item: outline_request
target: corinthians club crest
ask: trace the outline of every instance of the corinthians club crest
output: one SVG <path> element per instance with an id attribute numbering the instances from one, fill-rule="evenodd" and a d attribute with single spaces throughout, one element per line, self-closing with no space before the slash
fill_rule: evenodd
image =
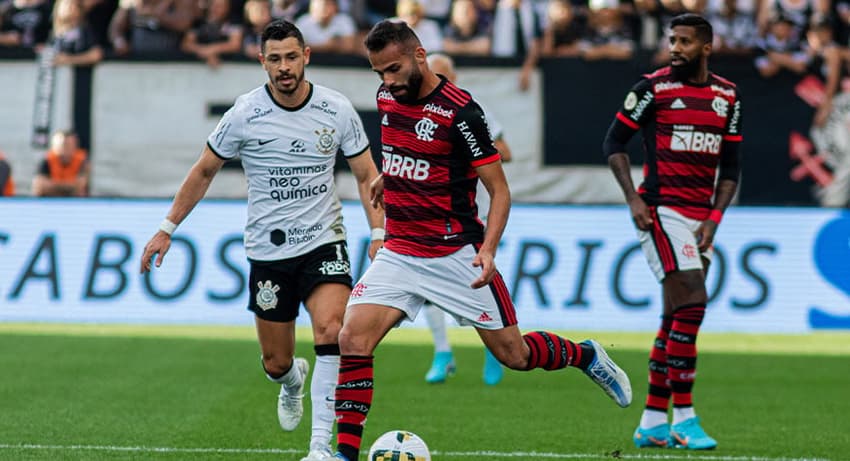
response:
<path id="1" fill-rule="evenodd" d="M 337 147 L 333 135 L 335 133 L 335 129 L 322 128 L 321 130 L 316 130 L 315 132 L 318 136 L 316 147 L 319 152 L 327 155 L 336 154 Z"/>
<path id="2" fill-rule="evenodd" d="M 258 286 L 259 290 L 256 295 L 256 301 L 258 306 L 264 311 L 275 308 L 279 299 L 276 294 L 281 288 L 277 285 L 273 285 L 271 281 L 268 280 L 264 282 L 258 282 Z"/>

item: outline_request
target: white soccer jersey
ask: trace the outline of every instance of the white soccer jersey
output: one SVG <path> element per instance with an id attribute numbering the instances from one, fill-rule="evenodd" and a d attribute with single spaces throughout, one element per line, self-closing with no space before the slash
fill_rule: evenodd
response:
<path id="1" fill-rule="evenodd" d="M 346 236 L 342 221 L 341 206 L 335 190 L 334 168 L 337 151 L 349 158 L 363 153 L 369 146 L 361 120 L 348 99 L 337 91 L 313 84 L 305 102 L 297 108 L 284 108 L 274 101 L 268 88 L 264 85 L 238 98 L 233 106 L 228 110 L 206 142 L 214 153 L 225 160 L 240 157 L 248 182 L 248 211 L 244 240 L 248 258 L 260 261 L 280 260 L 302 255 L 326 243 L 345 240 Z"/>

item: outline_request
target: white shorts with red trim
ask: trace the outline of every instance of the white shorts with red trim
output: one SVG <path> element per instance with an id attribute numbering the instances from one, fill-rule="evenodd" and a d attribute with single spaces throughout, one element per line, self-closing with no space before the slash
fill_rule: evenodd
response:
<path id="1" fill-rule="evenodd" d="M 501 274 L 497 273 L 494 279 L 489 285 L 479 289 L 470 288 L 471 283 L 481 275 L 481 268 L 471 266 L 477 251 L 471 244 L 447 256 L 428 258 L 405 255 L 383 248 L 379 251 L 374 260 L 353 289 L 347 307 L 362 304 L 375 304 L 392 307 L 403 311 L 412 322 L 426 301 L 431 303 L 454 317 L 460 325 L 470 325 L 490 330 L 517 324 L 515 309 Z"/>
<path id="2" fill-rule="evenodd" d="M 707 251 L 700 253 L 697 244 L 695 233 L 702 221 L 688 218 L 664 205 L 659 207 L 650 207 L 650 212 L 653 219 L 652 228 L 648 231 L 637 230 L 637 234 L 650 268 L 659 282 L 663 280 L 667 274 L 675 271 L 704 270 L 702 258 L 711 261 L 713 253 L 711 246 Z"/>

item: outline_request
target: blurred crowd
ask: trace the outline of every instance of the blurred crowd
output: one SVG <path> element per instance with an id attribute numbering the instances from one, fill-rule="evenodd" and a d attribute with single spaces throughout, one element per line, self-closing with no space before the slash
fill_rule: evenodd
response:
<path id="1" fill-rule="evenodd" d="M 630 59 L 637 50 L 660 50 L 655 61 L 662 62 L 665 47 L 663 31 L 671 17 L 684 12 L 695 12 L 706 16 L 716 28 L 715 52 L 730 54 L 756 54 L 754 63 L 766 77 L 784 68 L 794 71 L 824 57 L 826 48 L 835 47 L 844 51 L 850 34 L 850 0 L 0 0 L 0 46 L 29 48 L 54 47 L 57 64 L 93 64 L 107 52 L 122 56 L 180 52 L 191 54 L 215 67 L 223 56 L 239 54 L 256 57 L 260 30 L 274 17 L 294 21 L 302 31 L 308 44 L 317 52 L 351 54 L 362 53 L 362 37 L 371 26 L 384 18 L 399 18 L 412 26 L 429 52 L 442 51 L 452 55 L 513 57 L 568 56 L 589 59 Z"/>

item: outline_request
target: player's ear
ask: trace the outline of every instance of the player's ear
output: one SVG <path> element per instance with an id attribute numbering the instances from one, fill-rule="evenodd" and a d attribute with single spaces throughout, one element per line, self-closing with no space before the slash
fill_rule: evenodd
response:
<path id="1" fill-rule="evenodd" d="M 303 49 L 304 55 L 304 63 L 305 65 L 309 64 L 311 52 L 311 48 L 309 46 L 305 46 L 304 51 Z"/>
<path id="2" fill-rule="evenodd" d="M 427 62 L 427 53 L 426 51 L 423 47 L 419 46 L 415 49 L 414 54 L 415 59 L 419 65 Z"/>

